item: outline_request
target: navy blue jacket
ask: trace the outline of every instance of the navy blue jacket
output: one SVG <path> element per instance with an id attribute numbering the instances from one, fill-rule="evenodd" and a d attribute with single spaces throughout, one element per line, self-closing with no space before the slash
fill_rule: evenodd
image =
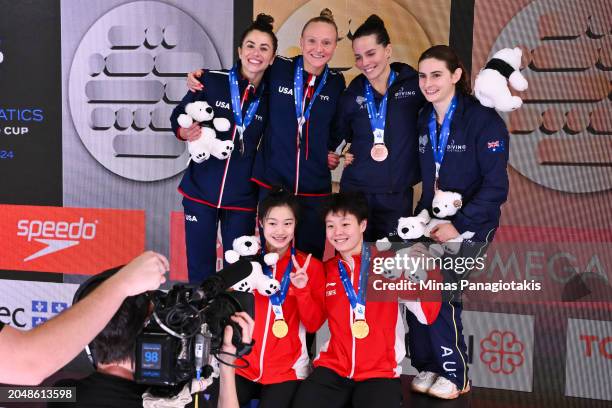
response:
<path id="1" fill-rule="evenodd" d="M 251 91 L 243 104 L 243 118 L 251 101 L 257 96 L 261 95 L 261 100 L 254 119 L 246 129 L 244 133 L 245 152 L 242 156 L 239 150 L 238 133 L 235 133 L 234 148 L 231 157 L 227 160 L 219 160 L 213 157 L 199 164 L 191 161 L 184 175 L 179 187 L 179 192 L 189 199 L 213 207 L 234 210 L 243 210 L 254 211 L 257 204 L 257 188 L 250 180 L 257 147 L 264 129 L 267 115 L 267 86 L 262 86 L 266 81 L 264 79 L 253 95 Z M 177 118 L 183 111 L 187 103 L 199 100 L 206 100 L 214 108 L 215 117 L 222 117 L 228 119 L 231 124 L 230 130 L 225 132 L 217 132 L 217 138 L 224 140 L 231 140 L 235 131 L 235 125 L 231 103 L 228 70 L 206 70 L 200 79 L 205 89 L 198 92 L 187 92 L 180 104 L 176 106 L 171 116 L 171 125 L 178 138 L 178 127 Z M 249 81 L 240 77 L 239 82 L 240 95 L 242 100 Z"/>
<path id="2" fill-rule="evenodd" d="M 342 74 L 330 69 L 326 83 L 312 106 L 309 120 L 304 124 L 299 159 L 297 153 L 297 122 L 293 89 L 294 74 L 296 57 L 292 59 L 277 56 L 271 67 L 269 78 L 269 116 L 262 143 L 258 151 L 253 173 L 253 181 L 265 187 L 273 185 L 283 186 L 299 195 L 320 194 L 329 194 L 331 190 L 331 175 L 327 162 L 328 150 L 332 144 L 331 137 L 334 133 L 332 127 L 336 122 L 335 116 L 339 98 L 346 85 Z M 304 70 L 304 89 L 305 91 L 309 76 Z M 319 85 L 322 75 L 316 77 L 315 88 Z"/>
<path id="3" fill-rule="evenodd" d="M 476 233 L 472 241 L 485 243 L 491 241 L 498 226 L 501 213 L 500 207 L 507 199 L 509 184 L 507 173 L 507 165 L 509 154 L 509 136 L 505 123 L 494 109 L 484 107 L 472 96 L 458 95 L 458 104 L 452 119 L 449 139 L 439 175 L 439 189 L 461 193 L 463 197 L 463 206 L 451 220 L 456 229 L 461 233 L 468 231 Z M 434 105 L 428 103 L 419 114 L 419 155 L 423 182 L 422 195 L 415 211 L 416 214 L 425 208 L 431 212 L 431 205 L 434 194 L 435 164 L 429 137 L 428 123 Z"/>
<path id="4" fill-rule="evenodd" d="M 340 188 L 344 191 L 361 191 L 369 193 L 387 193 L 404 191 L 420 181 L 417 150 L 418 142 L 416 127 L 418 113 L 425 101 L 418 87 L 418 74 L 411 66 L 401 63 L 392 63 L 390 68 L 398 74 L 388 91 L 387 110 L 385 129 L 385 144 L 389 152 L 387 159 L 381 162 L 374 161 L 370 154 L 373 144 L 373 136 L 364 95 L 365 76 L 360 75 L 353 80 L 340 98 L 338 131 L 341 138 L 351 143 L 350 152 L 356 156 L 354 162 L 343 170 Z M 379 106 L 382 96 L 373 89 L 376 106 Z"/>

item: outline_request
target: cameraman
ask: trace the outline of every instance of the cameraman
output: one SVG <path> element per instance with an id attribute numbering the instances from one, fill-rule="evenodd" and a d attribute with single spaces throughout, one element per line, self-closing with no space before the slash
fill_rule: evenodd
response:
<path id="1" fill-rule="evenodd" d="M 104 327 L 127 297 L 156 289 L 166 281 L 165 274 L 169 268 L 168 260 L 162 255 L 151 251 L 147 251 L 134 259 L 96 289 L 85 299 L 49 321 L 29 331 L 20 331 L 0 323 L 0 383 L 36 385 L 72 360 Z"/>
<path id="2" fill-rule="evenodd" d="M 94 373 L 80 380 L 62 380 L 53 385 L 61 387 L 76 387 L 77 402 L 50 403 L 48 407 L 60 408 L 65 407 L 143 407 L 142 395 L 149 386 L 138 384 L 134 381 L 136 339 L 144 326 L 150 313 L 151 303 L 147 295 L 142 294 L 127 298 L 104 329 L 95 337 L 86 350 L 96 370 Z M 234 368 L 221 364 L 221 376 L 220 407 L 238 407 L 234 381 Z M 109 270 L 91 278 L 81 286 L 75 295 L 75 304 L 79 304 L 92 296 L 98 286 L 103 285 L 105 280 L 111 280 L 116 270 Z M 250 343 L 254 322 L 247 313 L 240 312 L 230 318 L 242 327 L 243 342 Z M 234 363 L 233 358 L 228 358 L 235 354 L 236 350 L 232 343 L 232 327 L 226 327 L 224 334 L 223 353 L 225 362 Z"/>
<path id="3" fill-rule="evenodd" d="M 126 298 L 110 321 L 85 349 L 91 362 L 95 368 L 95 372 L 85 378 L 78 380 L 67 379 L 58 382 L 53 386 L 64 387 L 76 387 L 76 402 L 66 402 L 50 403 L 48 407 L 142 407 L 142 395 L 148 386 L 134 383 L 134 356 L 136 339 L 144 326 L 149 313 L 151 303 L 146 293 Z M 97 288 L 104 284 L 106 280 L 112 279 L 117 270 L 112 269 L 94 276 L 80 286 L 75 295 L 74 304 L 77 305 L 87 300 Z"/>

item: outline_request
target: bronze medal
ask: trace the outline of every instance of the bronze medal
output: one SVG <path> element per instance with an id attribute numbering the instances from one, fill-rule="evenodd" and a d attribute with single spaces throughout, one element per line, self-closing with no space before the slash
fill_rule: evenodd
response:
<path id="1" fill-rule="evenodd" d="M 371 156 L 374 161 L 381 162 L 385 160 L 388 156 L 388 149 L 387 149 L 385 144 L 380 143 L 378 144 L 374 144 L 374 145 L 371 150 Z"/>

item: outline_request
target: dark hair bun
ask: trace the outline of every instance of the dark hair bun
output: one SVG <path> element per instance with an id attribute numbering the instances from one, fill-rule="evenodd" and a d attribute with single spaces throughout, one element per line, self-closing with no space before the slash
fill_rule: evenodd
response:
<path id="1" fill-rule="evenodd" d="M 258 14 L 253 24 L 256 28 L 257 27 L 264 29 L 261 31 L 271 31 L 273 30 L 273 26 L 274 18 L 271 16 L 263 13 L 259 13 L 261 14 Z"/>
<path id="2" fill-rule="evenodd" d="M 320 17 L 325 18 L 333 22 L 334 20 L 333 14 L 331 10 L 328 8 L 324 8 L 320 13 Z"/>
<path id="3" fill-rule="evenodd" d="M 364 26 L 373 27 L 379 27 L 384 28 L 384 22 L 378 15 L 374 14 L 371 14 L 366 20 L 363 24 Z"/>

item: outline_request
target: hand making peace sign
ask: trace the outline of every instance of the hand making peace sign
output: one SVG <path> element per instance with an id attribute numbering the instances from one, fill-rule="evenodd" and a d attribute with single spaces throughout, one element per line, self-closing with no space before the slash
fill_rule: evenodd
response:
<path id="1" fill-rule="evenodd" d="M 308 268 L 311 258 L 311 254 L 309 254 L 304 262 L 303 266 L 300 266 L 295 256 L 296 255 L 292 255 L 293 264 L 295 268 L 295 272 L 290 273 L 290 279 L 292 284 L 299 289 L 304 288 L 308 282 L 308 276 L 306 272 Z"/>

